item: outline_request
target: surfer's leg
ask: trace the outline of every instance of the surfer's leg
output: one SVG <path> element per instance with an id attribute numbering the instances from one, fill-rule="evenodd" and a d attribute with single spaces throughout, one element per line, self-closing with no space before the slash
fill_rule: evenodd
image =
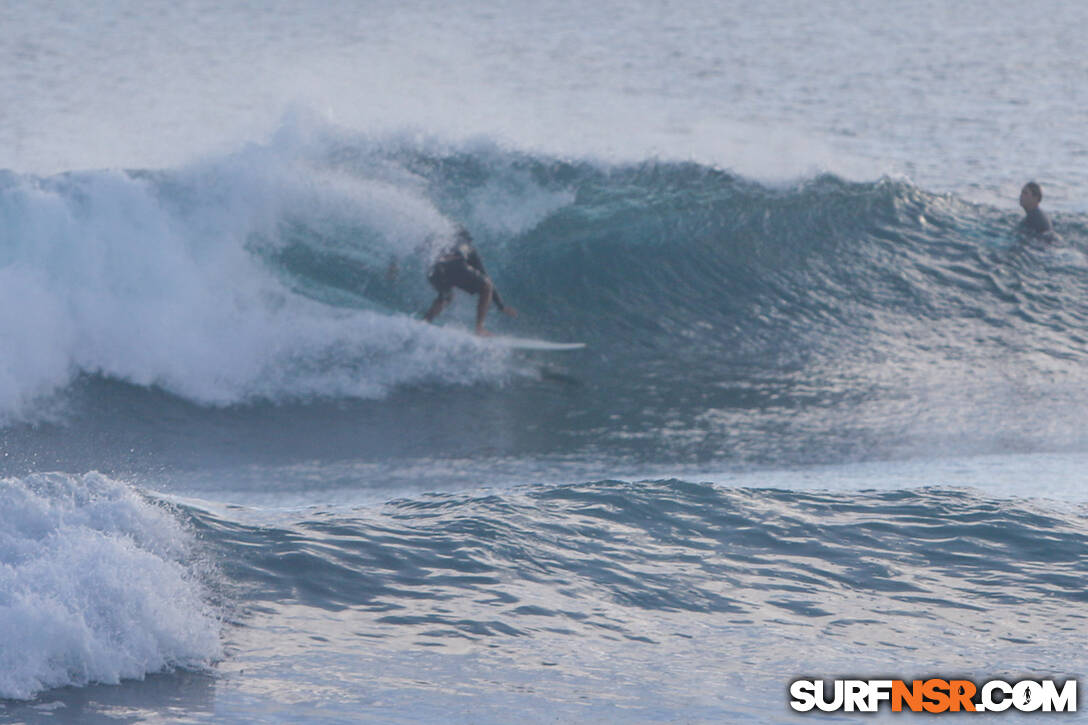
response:
<path id="1" fill-rule="evenodd" d="M 446 279 L 448 283 L 469 293 L 478 295 L 476 322 L 476 334 L 481 335 L 489 335 L 483 326 L 490 305 L 493 292 L 493 284 L 487 276 L 463 261 L 448 264 Z"/>
<path id="2" fill-rule="evenodd" d="M 440 292 L 424 316 L 424 320 L 431 323 L 437 315 L 441 313 L 444 308 L 448 305 L 452 298 L 452 289 L 444 292 Z"/>
<path id="3" fill-rule="evenodd" d="M 432 266 L 427 275 L 428 281 L 438 294 L 434 301 L 424 316 L 424 321 L 431 322 L 451 302 L 453 293 L 453 286 L 450 280 L 449 267 L 448 263 L 439 263 Z"/>
<path id="4" fill-rule="evenodd" d="M 479 335 L 489 335 L 490 333 L 484 329 L 483 325 L 491 302 L 493 288 L 493 284 L 489 279 L 485 277 L 480 288 L 476 319 L 476 333 Z"/>

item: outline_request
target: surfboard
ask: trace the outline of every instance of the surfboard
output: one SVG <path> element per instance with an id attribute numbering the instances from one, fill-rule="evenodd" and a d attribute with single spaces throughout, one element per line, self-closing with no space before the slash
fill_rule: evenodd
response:
<path id="1" fill-rule="evenodd" d="M 555 351 L 567 351 L 585 348 L 587 344 L 580 342 L 557 342 L 528 338 L 495 335 L 481 339 L 487 344 L 511 349 L 524 350 Z"/>

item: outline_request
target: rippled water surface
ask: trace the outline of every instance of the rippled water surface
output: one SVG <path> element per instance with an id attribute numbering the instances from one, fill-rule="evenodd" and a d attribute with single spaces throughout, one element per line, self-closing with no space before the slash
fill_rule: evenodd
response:
<path id="1" fill-rule="evenodd" d="M 1083 677 L 1088 326 L 1084 8 L 1064 3 L 893 2 L 877 5 L 839 0 L 825 3 L 377 3 L 55 3 L 0 9 L 0 586 L 0 722 L 231 722 L 542 722 L 784 722 L 795 677 Z M 511 351 L 471 336 L 474 304 L 461 294 L 436 326 L 418 320 L 434 294 L 424 279 L 430 259 L 459 224 L 469 229 L 503 297 L 522 314 L 487 320 L 497 333 L 587 344 L 567 353 Z M 1030 177 L 1040 181 L 1057 238 L 1024 237 L 1017 192 Z"/>

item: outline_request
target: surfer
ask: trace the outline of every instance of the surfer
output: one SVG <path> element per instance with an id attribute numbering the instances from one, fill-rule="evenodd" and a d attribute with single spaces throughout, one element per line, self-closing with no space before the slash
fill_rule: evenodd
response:
<path id="1" fill-rule="evenodd" d="M 1020 224 L 1020 229 L 1035 235 L 1053 234 L 1053 229 L 1050 219 L 1039 207 L 1042 199 L 1041 187 L 1036 182 L 1032 181 L 1024 185 L 1021 191 L 1019 202 L 1026 213 L 1025 217 Z"/>
<path id="2" fill-rule="evenodd" d="M 459 227 L 455 236 L 454 244 L 441 252 L 429 268 L 427 276 L 428 281 L 439 294 L 423 317 L 428 322 L 433 321 L 451 301 L 454 287 L 479 296 L 476 317 L 476 334 L 483 336 L 491 335 L 483 326 L 492 299 L 499 310 L 512 317 L 517 317 L 517 310 L 504 304 L 499 293 L 485 270 L 478 253 L 473 245 L 471 236 L 464 227 Z"/>

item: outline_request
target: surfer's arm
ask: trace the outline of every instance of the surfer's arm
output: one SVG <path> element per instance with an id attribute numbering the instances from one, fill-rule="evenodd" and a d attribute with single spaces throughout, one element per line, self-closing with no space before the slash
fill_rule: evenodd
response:
<path id="1" fill-rule="evenodd" d="M 471 249 L 465 257 L 465 260 L 469 266 L 486 276 L 487 274 L 486 270 L 478 253 L 475 249 Z"/>
<path id="2" fill-rule="evenodd" d="M 466 261 L 468 265 L 482 274 L 485 278 L 490 279 L 479 255 L 474 248 L 467 256 Z M 516 316 L 516 311 L 512 308 L 508 308 L 503 302 L 500 294 L 492 281 L 492 290 L 491 299 L 498 309 L 503 312 L 512 316 Z"/>

